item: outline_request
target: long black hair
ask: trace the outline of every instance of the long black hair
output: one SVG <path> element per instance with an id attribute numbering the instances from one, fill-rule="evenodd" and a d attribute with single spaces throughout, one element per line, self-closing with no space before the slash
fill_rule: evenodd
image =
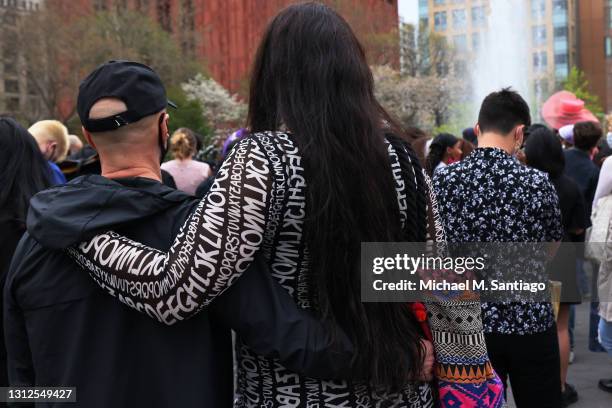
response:
<path id="1" fill-rule="evenodd" d="M 18 222 L 24 225 L 30 198 L 39 191 L 50 186 L 50 169 L 32 135 L 15 121 L 9 118 L 0 117 L 0 187 L 0 212 Z"/>
<path id="2" fill-rule="evenodd" d="M 406 305 L 397 303 L 361 303 L 359 262 L 361 241 L 423 241 L 425 237 L 424 189 L 413 184 L 423 182 L 417 158 L 411 148 L 392 138 L 406 166 L 412 166 L 417 175 L 408 178 L 410 213 L 406 228 L 402 231 L 398 204 L 384 132 L 400 132 L 374 97 L 372 74 L 366 61 L 365 53 L 347 22 L 329 7 L 318 3 L 304 3 L 287 7 L 277 15 L 267 28 L 255 59 L 250 86 L 248 125 L 252 132 L 287 128 L 294 134 L 303 159 L 308 182 L 306 236 L 317 305 L 323 319 L 332 327 L 339 325 L 355 343 L 354 363 L 372 384 L 400 387 L 420 369 L 423 354 L 417 324 Z"/>
<path id="3" fill-rule="evenodd" d="M 528 165 L 549 174 L 551 179 L 555 180 L 560 177 L 563 173 L 565 165 L 565 158 L 560 140 L 550 129 L 543 125 L 535 124 L 528 129 L 528 137 L 525 143 L 524 151 L 526 159 Z"/>
<path id="4" fill-rule="evenodd" d="M 429 175 L 432 176 L 438 164 L 442 161 L 447 150 L 447 148 L 452 147 L 460 140 L 452 134 L 444 133 L 440 133 L 435 137 L 430 145 L 429 153 L 428 153 L 426 161 L 426 168 Z"/>

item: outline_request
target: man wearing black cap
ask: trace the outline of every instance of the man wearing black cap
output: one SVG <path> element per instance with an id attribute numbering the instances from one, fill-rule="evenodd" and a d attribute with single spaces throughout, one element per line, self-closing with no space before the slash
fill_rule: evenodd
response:
<path id="1" fill-rule="evenodd" d="M 166 252 L 183 223 L 197 203 L 194 198 L 160 184 L 160 159 L 164 153 L 168 136 L 168 121 L 166 93 L 160 79 L 149 67 L 132 62 L 112 61 L 99 67 L 83 81 L 79 89 L 78 112 L 88 141 L 99 152 L 103 176 L 91 175 L 78 178 L 65 185 L 41 193 L 32 199 L 28 220 L 28 232 L 21 241 L 13 259 L 4 290 L 5 328 L 10 382 L 12 386 L 57 386 L 76 387 L 77 405 L 85 407 L 223 407 L 232 405 L 232 360 L 230 326 L 259 354 L 279 357 L 286 367 L 313 377 L 340 378 L 347 376 L 352 352 L 350 343 L 341 332 L 334 343 L 319 321 L 297 308 L 287 293 L 258 262 L 206 310 L 189 320 L 170 327 L 163 326 L 144 315 L 131 310 L 103 292 L 65 253 L 64 249 L 90 238 L 99 232 L 111 229 Z M 130 254 L 108 254 L 123 257 L 122 262 L 130 262 Z"/>

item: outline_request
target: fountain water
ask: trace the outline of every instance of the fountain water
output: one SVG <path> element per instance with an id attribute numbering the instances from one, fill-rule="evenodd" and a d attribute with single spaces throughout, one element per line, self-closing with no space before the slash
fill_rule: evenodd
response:
<path id="1" fill-rule="evenodd" d="M 475 119 L 483 99 L 490 93 L 505 87 L 511 87 L 520 93 L 526 101 L 531 101 L 532 95 L 529 78 L 529 67 L 533 62 L 529 51 L 531 31 L 529 23 L 528 5 L 530 2 L 526 0 L 489 0 L 490 12 L 487 17 L 487 27 L 482 34 L 481 43 L 476 55 L 475 64 L 472 68 L 472 111 Z"/>

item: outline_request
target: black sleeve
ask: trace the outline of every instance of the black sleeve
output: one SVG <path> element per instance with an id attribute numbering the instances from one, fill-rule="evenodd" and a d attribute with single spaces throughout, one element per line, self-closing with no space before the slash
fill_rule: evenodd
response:
<path id="1" fill-rule="evenodd" d="M 209 192 L 200 201 L 183 225 L 168 252 L 161 251 L 134 241 L 111 231 L 100 234 L 88 241 L 67 249 L 67 253 L 84 269 L 88 271 L 96 283 L 110 294 L 129 306 L 167 325 L 171 325 L 197 314 L 202 308 L 207 307 L 236 281 L 253 261 L 256 253 L 262 248 L 267 228 L 267 217 L 272 196 L 279 193 L 273 189 L 278 187 L 278 175 L 272 171 L 272 164 L 268 155 L 255 139 L 247 138 L 240 141 L 234 148 L 219 170 Z"/>
<path id="2" fill-rule="evenodd" d="M 30 240 L 22 239 L 16 250 L 3 290 L 3 307 L 4 339 L 6 343 L 7 357 L 7 366 L 9 382 L 11 386 L 33 386 L 35 383 L 35 377 L 33 363 L 28 338 L 24 315 L 16 299 L 15 295 L 16 289 L 15 278 L 24 266 L 24 261 L 33 244 Z"/>
<path id="3" fill-rule="evenodd" d="M 570 220 L 569 227 L 570 231 L 578 229 L 584 229 L 588 226 L 587 213 L 584 199 L 577 186 L 572 192 L 573 200 L 574 204 L 570 216 Z"/>
<path id="4" fill-rule="evenodd" d="M 263 356 L 278 358 L 281 364 L 290 370 L 309 377 L 324 379 L 346 379 L 351 377 L 351 361 L 353 354 L 353 346 L 344 332 L 338 327 L 335 340 L 323 323 L 305 310 L 299 309 L 289 294 L 271 275 L 263 259 L 259 256 L 245 273 L 237 280 L 235 284 L 213 302 L 209 309 L 213 317 L 235 330 L 240 339 L 258 354 Z"/>

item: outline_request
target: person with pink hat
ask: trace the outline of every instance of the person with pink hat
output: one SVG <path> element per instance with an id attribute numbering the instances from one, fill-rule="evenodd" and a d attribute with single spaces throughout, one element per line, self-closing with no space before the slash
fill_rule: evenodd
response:
<path id="1" fill-rule="evenodd" d="M 542 110 L 542 115 L 547 124 L 552 128 L 558 130 L 567 125 L 572 125 L 581 122 L 600 122 L 589 110 L 585 108 L 585 102 L 577 97 L 572 93 L 567 91 L 561 91 L 552 95 L 544 104 Z"/>

